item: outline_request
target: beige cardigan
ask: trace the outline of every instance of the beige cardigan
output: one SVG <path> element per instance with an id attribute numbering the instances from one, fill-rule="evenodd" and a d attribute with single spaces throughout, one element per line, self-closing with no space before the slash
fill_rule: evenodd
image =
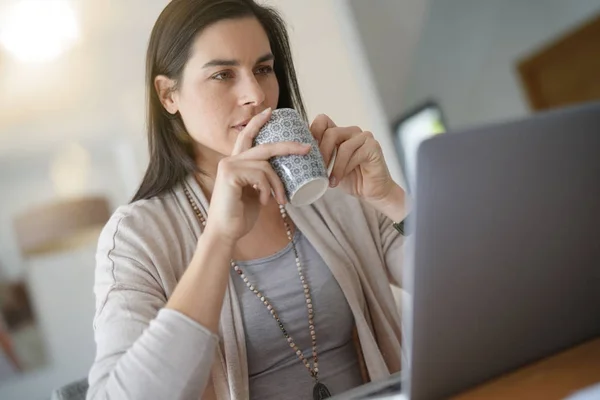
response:
<path id="1" fill-rule="evenodd" d="M 249 398 L 248 377 L 244 329 L 234 287 L 230 279 L 221 315 L 218 337 L 190 319 L 171 310 L 162 310 L 192 258 L 201 229 L 183 191 L 185 184 L 204 210 L 208 209 L 208 202 L 194 178 L 190 177 L 167 194 L 120 207 L 103 230 L 98 245 L 95 289 L 96 299 L 96 315 L 94 321 L 97 355 L 89 376 L 88 399 L 137 398 L 143 396 L 157 399 L 167 394 L 169 398 L 194 398 L 228 400 L 244 400 Z M 365 365 L 371 381 L 382 379 L 401 369 L 401 326 L 399 314 L 390 287 L 390 281 L 400 286 L 403 255 L 403 239 L 393 227 L 391 221 L 368 206 L 337 189 L 330 189 L 324 197 L 311 206 L 299 208 L 287 206 L 288 214 L 321 256 L 338 282 L 353 313 Z M 199 354 L 204 354 L 204 364 L 198 362 Z"/>

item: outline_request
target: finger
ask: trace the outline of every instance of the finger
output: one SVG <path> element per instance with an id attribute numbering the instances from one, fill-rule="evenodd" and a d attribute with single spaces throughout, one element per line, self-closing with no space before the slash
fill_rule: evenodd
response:
<path id="1" fill-rule="evenodd" d="M 366 142 L 368 137 L 365 135 L 357 135 L 341 144 L 339 147 L 337 155 L 330 179 L 330 186 L 334 187 L 344 178 L 346 174 L 353 169 L 349 169 L 349 163 L 355 154 Z"/>
<path id="2" fill-rule="evenodd" d="M 266 180 L 266 175 L 262 174 L 265 179 L 260 180 L 261 183 L 259 187 L 260 193 L 260 200 L 261 204 L 266 205 L 267 205 L 272 195 L 272 192 L 270 183 L 267 178 Z"/>
<path id="3" fill-rule="evenodd" d="M 276 156 L 284 156 L 293 154 L 300 155 L 307 155 L 311 148 L 311 145 L 297 142 L 286 141 L 288 142 L 267 143 L 256 146 L 236 156 L 239 160 L 248 160 L 265 161 Z"/>
<path id="4" fill-rule="evenodd" d="M 231 155 L 236 155 L 241 153 L 246 150 L 252 147 L 254 138 L 257 136 L 259 131 L 266 123 L 270 119 L 272 112 L 271 108 L 268 108 L 263 111 L 252 118 L 238 136 Z"/>
<path id="5" fill-rule="evenodd" d="M 264 205 L 268 204 L 269 199 L 271 195 L 271 187 L 269 182 L 265 174 L 259 169 L 248 170 L 247 168 L 246 172 L 249 174 L 245 177 L 246 179 L 247 186 L 251 186 L 257 193 L 259 197 L 260 202 Z M 251 184 L 250 182 L 255 182 Z"/>
<path id="6" fill-rule="evenodd" d="M 262 192 L 266 190 L 267 195 L 271 197 L 271 189 L 275 198 L 280 204 L 284 204 L 287 202 L 284 187 L 279 177 L 273 169 L 268 161 L 242 160 L 235 162 L 235 171 L 239 171 L 240 181 L 241 186 L 253 186 L 258 183 L 257 180 L 257 176 L 265 177 L 267 183 L 259 187 L 262 197 Z"/>
<path id="7" fill-rule="evenodd" d="M 328 129 L 336 127 L 335 123 L 328 116 L 324 114 L 320 114 L 315 118 L 311 124 L 310 128 L 309 128 L 312 134 L 319 143 L 320 143 L 324 133 Z"/>
<path id="8" fill-rule="evenodd" d="M 284 186 L 280 178 L 268 162 L 266 162 L 263 170 L 269 182 L 275 198 L 279 204 L 287 204 L 287 198 Z"/>
<path id="9" fill-rule="evenodd" d="M 252 165 L 256 168 L 261 170 L 267 179 L 272 190 L 275 198 L 279 204 L 283 204 L 287 203 L 287 200 L 283 183 L 277 174 L 274 170 L 269 162 L 265 161 L 251 161 Z"/>
<path id="10" fill-rule="evenodd" d="M 356 168 L 360 165 L 366 162 L 370 162 L 375 154 L 379 154 L 380 157 L 383 157 L 381 150 L 380 144 L 376 140 L 372 138 L 367 138 L 365 144 L 355 151 L 354 155 L 349 160 L 344 174 L 346 175 Z"/>
<path id="11" fill-rule="evenodd" d="M 326 166 L 329 164 L 335 148 L 346 141 L 355 136 L 361 133 L 363 131 L 358 127 L 333 127 L 335 128 L 328 129 L 325 133 L 320 144 L 320 151 L 323 156 L 324 161 Z"/>

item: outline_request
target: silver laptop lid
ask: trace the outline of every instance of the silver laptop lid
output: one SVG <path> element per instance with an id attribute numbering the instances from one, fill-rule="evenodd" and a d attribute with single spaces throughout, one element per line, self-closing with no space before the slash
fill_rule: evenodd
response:
<path id="1" fill-rule="evenodd" d="M 418 152 L 414 223 L 414 245 L 407 258 L 415 261 L 405 281 L 413 297 L 413 315 L 405 314 L 409 328 L 406 335 L 410 361 L 410 379 L 407 387 L 413 400 L 441 398 L 459 392 L 500 374 L 600 334 L 600 102 L 536 115 L 525 120 L 437 136 L 422 143 Z"/>

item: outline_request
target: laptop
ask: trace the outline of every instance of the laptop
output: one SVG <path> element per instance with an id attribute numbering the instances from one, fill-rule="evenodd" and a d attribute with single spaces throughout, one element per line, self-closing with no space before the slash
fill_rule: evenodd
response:
<path id="1" fill-rule="evenodd" d="M 374 382 L 340 395 L 333 399 L 400 399 L 423 400 L 447 398 L 513 370 L 600 335 L 600 106 L 598 102 L 541 113 L 525 119 L 436 136 L 423 142 L 418 149 L 414 211 L 408 225 L 414 232 L 407 244 L 404 282 L 413 304 L 403 309 L 404 347 L 409 361 L 402 372 L 380 382 Z"/>

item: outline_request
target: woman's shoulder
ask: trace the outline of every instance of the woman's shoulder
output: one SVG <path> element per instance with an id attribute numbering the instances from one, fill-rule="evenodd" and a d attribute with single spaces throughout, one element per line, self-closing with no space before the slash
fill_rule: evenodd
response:
<path id="1" fill-rule="evenodd" d="M 167 194 L 153 197 L 149 199 L 141 199 L 127 204 L 121 205 L 116 209 L 110 218 L 107 227 L 112 226 L 115 228 L 125 226 L 132 228 L 138 227 L 143 232 L 152 225 L 160 224 L 162 225 L 169 220 L 169 211 L 172 195 Z"/>
<path id="2" fill-rule="evenodd" d="M 353 242 L 365 241 L 369 237 L 374 237 L 378 236 L 379 228 L 381 223 L 378 212 L 374 209 L 366 204 L 361 200 L 346 193 L 337 187 L 329 190 L 321 198 L 310 206 L 290 209 L 292 218 L 294 218 L 298 224 L 304 223 L 311 226 L 320 226 L 320 233 L 326 236 L 326 232 L 330 232 L 335 235 L 340 234 L 344 235 Z"/>
<path id="3" fill-rule="evenodd" d="M 154 280 L 161 282 L 168 277 L 167 281 L 172 283 L 182 274 L 193 254 L 195 247 L 196 239 L 185 216 L 180 203 L 174 190 L 149 199 L 140 200 L 118 207 L 104 227 L 99 237 L 96 255 L 97 270 L 108 272 L 113 276 L 115 270 L 120 271 L 122 280 L 128 280 L 127 270 L 135 276 L 151 274 Z"/>
<path id="4" fill-rule="evenodd" d="M 337 215 L 344 216 L 343 220 L 359 218 L 357 219 L 377 220 L 379 216 L 377 211 L 363 202 L 362 200 L 348 194 L 341 189 L 336 188 L 334 189 L 329 189 L 321 199 L 313 204 L 316 208 L 323 212 L 335 213 Z"/>
<path id="5" fill-rule="evenodd" d="M 104 227 L 99 239 L 99 250 L 103 247 L 108 249 L 120 243 L 132 248 L 156 249 L 166 243 L 172 243 L 173 239 L 189 229 L 183 221 L 181 210 L 172 191 L 147 199 L 138 200 L 131 203 L 119 206 L 114 212 Z"/>

